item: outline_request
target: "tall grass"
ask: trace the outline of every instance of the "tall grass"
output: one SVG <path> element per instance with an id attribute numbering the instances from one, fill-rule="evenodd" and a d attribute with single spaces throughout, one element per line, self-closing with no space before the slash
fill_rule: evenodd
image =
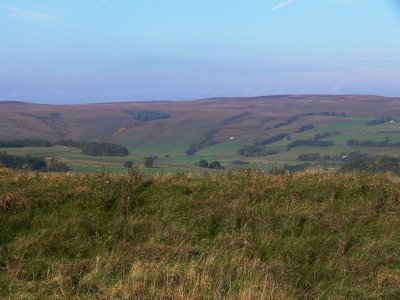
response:
<path id="1" fill-rule="evenodd" d="M 102 172 L 92 175 L 62 174 L 41 174 L 0 169 L 0 298 L 23 299 L 255 299 L 400 299 L 400 187 L 398 178 L 387 175 L 352 174 L 330 175 L 316 173 L 269 176 L 262 172 L 253 171 L 201 176 L 186 174 L 144 176 L 138 171 L 122 176 L 112 176 Z"/>

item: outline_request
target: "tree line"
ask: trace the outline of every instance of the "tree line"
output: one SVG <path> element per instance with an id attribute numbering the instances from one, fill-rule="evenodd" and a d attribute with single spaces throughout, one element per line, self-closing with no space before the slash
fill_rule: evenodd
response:
<path id="1" fill-rule="evenodd" d="M 256 157 L 274 155 L 278 153 L 278 152 L 274 150 L 270 150 L 265 147 L 266 146 L 251 145 L 247 145 L 240 148 L 239 148 L 237 153 L 242 156 L 249 157 Z"/>
<path id="2" fill-rule="evenodd" d="M 298 120 L 302 117 L 313 116 L 328 116 L 341 117 L 345 117 L 347 116 L 346 113 L 340 112 L 307 112 L 309 113 L 298 114 L 288 118 L 285 120 L 278 123 L 273 126 L 275 128 L 277 128 L 289 125 L 294 122 Z"/>
<path id="3" fill-rule="evenodd" d="M 377 118 L 375 119 L 370 121 L 365 125 L 369 126 L 373 126 L 388 123 L 392 121 L 394 121 L 398 122 L 399 121 L 395 119 L 390 116 L 385 117 Z"/>
<path id="4" fill-rule="evenodd" d="M 344 162 L 340 170 L 341 172 L 364 171 L 375 173 L 382 172 L 392 172 L 400 175 L 400 170 L 399 159 L 394 157 L 388 156 L 372 156 L 365 154 L 356 153 L 352 153 L 352 155 L 348 156 Z"/>
<path id="5" fill-rule="evenodd" d="M 297 158 L 297 160 L 302 161 L 311 161 L 332 160 L 332 158 L 330 155 L 326 154 L 322 156 L 318 153 L 306 153 L 304 154 L 300 154 Z"/>
<path id="6" fill-rule="evenodd" d="M 304 146 L 323 147 L 333 146 L 335 142 L 331 141 L 323 141 L 308 139 L 304 139 L 306 140 L 296 140 L 288 144 L 287 147 L 286 147 L 288 151 L 292 149 L 293 148 Z"/>
<path id="7" fill-rule="evenodd" d="M 364 141 L 360 141 L 352 139 L 347 141 L 347 146 L 364 147 L 400 147 L 400 142 L 390 142 L 389 138 L 384 141 L 374 141 L 370 140 Z"/>
<path id="8" fill-rule="evenodd" d="M 293 148 L 304 146 L 323 147 L 333 146 L 335 142 L 331 141 L 321 141 L 321 139 L 337 134 L 339 132 L 333 131 L 332 132 L 328 132 L 315 134 L 312 138 L 308 139 L 298 140 L 296 140 L 290 143 L 286 147 L 288 151 L 292 149 Z"/>
<path id="9" fill-rule="evenodd" d="M 0 152 L 0 165 L 4 167 L 13 169 L 22 170 L 44 171 L 51 172 L 62 172 L 70 170 L 65 163 L 59 161 L 53 158 L 48 162 L 42 157 L 34 157 L 30 155 L 26 155 L 22 156 L 8 154 L 7 152 Z"/>
<path id="10" fill-rule="evenodd" d="M 71 139 L 66 140 L 62 140 L 56 143 L 58 145 L 70 147 L 81 148 L 81 153 L 86 155 L 93 156 L 118 156 L 123 157 L 129 155 L 129 151 L 126 147 L 116 144 L 110 143 L 88 142 L 83 142 L 75 141 Z"/>
<path id="11" fill-rule="evenodd" d="M 83 142 L 80 147 L 81 149 L 81 153 L 86 155 L 95 156 L 118 156 L 122 157 L 130 155 L 128 149 L 120 145 L 108 143 L 87 142 Z"/>
<path id="12" fill-rule="evenodd" d="M 310 130 L 314 129 L 316 127 L 312 124 L 308 124 L 306 125 L 305 125 L 296 130 L 296 133 L 300 133 Z"/>
<path id="13" fill-rule="evenodd" d="M 185 151 L 186 155 L 190 155 L 189 156 L 194 154 L 198 151 L 209 146 L 211 146 L 217 144 L 217 142 L 214 138 L 217 131 L 216 129 L 211 129 L 207 131 L 197 140 L 197 141 L 189 145 L 189 148 Z"/>
<path id="14" fill-rule="evenodd" d="M 261 140 L 257 140 L 255 141 L 255 145 L 266 145 L 274 143 L 283 139 L 290 135 L 287 133 L 281 133 L 270 137 L 267 139 Z"/>
<path id="15" fill-rule="evenodd" d="M 13 139 L 9 140 L 1 140 L 0 143 L 0 148 L 11 148 L 30 147 L 51 147 L 52 145 L 50 141 L 43 139 Z"/>
<path id="16" fill-rule="evenodd" d="M 88 142 L 83 142 L 75 141 L 71 139 L 65 140 L 61 140 L 55 143 L 51 143 L 50 141 L 43 139 L 14 139 L 10 140 L 6 140 L 0 141 L 0 148 L 9 148 L 32 147 L 50 147 L 54 145 L 58 145 L 70 147 L 81 148 L 83 154 L 94 156 L 128 156 L 129 152 L 127 148 L 117 144 L 108 143 Z"/>
<path id="17" fill-rule="evenodd" d="M 287 133 L 281 133 L 276 135 L 275 135 L 263 140 L 257 139 L 255 140 L 253 145 L 246 145 L 238 149 L 237 153 L 242 156 L 249 157 L 256 157 L 274 155 L 278 153 L 277 151 L 269 149 L 265 146 L 282 140 L 285 138 L 289 138 L 289 134 Z"/>
<path id="18" fill-rule="evenodd" d="M 142 110 L 137 111 L 131 110 L 124 110 L 124 112 L 130 115 L 134 119 L 139 121 L 143 121 L 145 122 L 159 119 L 163 119 L 170 118 L 170 114 L 165 112 L 160 111 Z"/>
<path id="19" fill-rule="evenodd" d="M 213 161 L 209 163 L 207 160 L 203 159 L 202 159 L 194 165 L 202 168 L 217 169 L 223 170 L 225 169 L 221 164 L 219 161 Z"/>

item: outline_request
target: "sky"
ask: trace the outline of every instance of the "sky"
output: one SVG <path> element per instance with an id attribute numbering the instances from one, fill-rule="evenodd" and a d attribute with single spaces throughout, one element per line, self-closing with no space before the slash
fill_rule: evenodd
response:
<path id="1" fill-rule="evenodd" d="M 123 101 L 180 100 L 225 96 L 250 96 L 288 94 L 370 94 L 389 96 L 400 96 L 400 0 L 166 0 L 0 0 L 0 100 L 14 100 L 58 104 Z"/>

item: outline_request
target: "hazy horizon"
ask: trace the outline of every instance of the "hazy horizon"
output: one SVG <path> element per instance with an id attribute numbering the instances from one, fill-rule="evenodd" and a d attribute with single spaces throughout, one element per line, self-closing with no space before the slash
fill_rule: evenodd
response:
<path id="1" fill-rule="evenodd" d="M 56 104 L 174 100 L 188 100 L 217 97 L 249 97 L 263 95 L 309 94 L 366 94 L 386 96 L 400 96 L 398 80 L 400 76 L 400 8 L 396 0 L 373 1 L 369 0 L 256 0 L 249 4 L 239 1 L 222 0 L 217 3 L 209 1 L 158 0 L 143 2 L 123 0 L 93 0 L 82 2 L 40 0 L 36 1 L 6 0 L 0 2 L 0 40 L 3 46 L 0 50 L 0 100 Z"/>
<path id="2" fill-rule="evenodd" d="M 185 102 L 206 100 L 215 99 L 230 99 L 241 98 L 245 99 L 262 98 L 269 98 L 290 96 L 303 97 L 311 96 L 320 97 L 337 97 L 344 96 L 342 97 L 352 96 L 356 97 L 358 96 L 390 98 L 400 98 L 400 96 L 389 96 L 369 94 L 335 94 L 285 94 L 263 95 L 237 96 L 221 96 L 201 98 L 172 99 L 155 99 L 143 100 L 137 99 L 113 101 L 76 101 L 78 102 L 71 101 L 67 103 L 63 103 L 40 101 L 33 101 L 21 99 L 19 100 L 14 100 L 0 99 L 0 103 L 8 102 L 13 103 L 20 103 L 52 105 L 78 105 L 83 104 L 88 105 L 93 104 L 132 103 L 160 102 Z"/>

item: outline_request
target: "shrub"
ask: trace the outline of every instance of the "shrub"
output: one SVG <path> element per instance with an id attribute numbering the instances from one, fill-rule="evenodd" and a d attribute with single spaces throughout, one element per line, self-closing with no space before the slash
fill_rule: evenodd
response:
<path id="1" fill-rule="evenodd" d="M 388 156 L 378 156 L 358 155 L 351 159 L 346 161 L 343 165 L 340 170 L 341 172 L 358 171 L 366 171 L 374 173 L 383 172 L 391 172 L 399 174 L 400 172 L 399 160 L 397 158 Z"/>
<path id="2" fill-rule="evenodd" d="M 130 161 L 125 161 L 124 163 L 124 167 L 127 168 L 132 168 L 134 164 L 132 160 L 128 160 Z"/>
<path id="3" fill-rule="evenodd" d="M 211 169 L 225 169 L 220 163 L 219 161 L 214 161 L 210 163 L 208 167 Z"/>
<path id="4" fill-rule="evenodd" d="M 154 161 L 154 157 L 150 156 L 151 157 L 146 157 L 144 160 L 144 166 L 147 168 L 152 168 L 153 166 Z"/>
<path id="5" fill-rule="evenodd" d="M 196 163 L 196 166 L 203 168 L 208 168 L 209 166 L 208 161 L 203 159 L 200 160 L 200 161 Z"/>
<path id="6" fill-rule="evenodd" d="M 55 158 L 51 158 L 45 170 L 49 172 L 67 172 L 71 170 L 64 162 L 60 162 L 56 159 Z"/>

